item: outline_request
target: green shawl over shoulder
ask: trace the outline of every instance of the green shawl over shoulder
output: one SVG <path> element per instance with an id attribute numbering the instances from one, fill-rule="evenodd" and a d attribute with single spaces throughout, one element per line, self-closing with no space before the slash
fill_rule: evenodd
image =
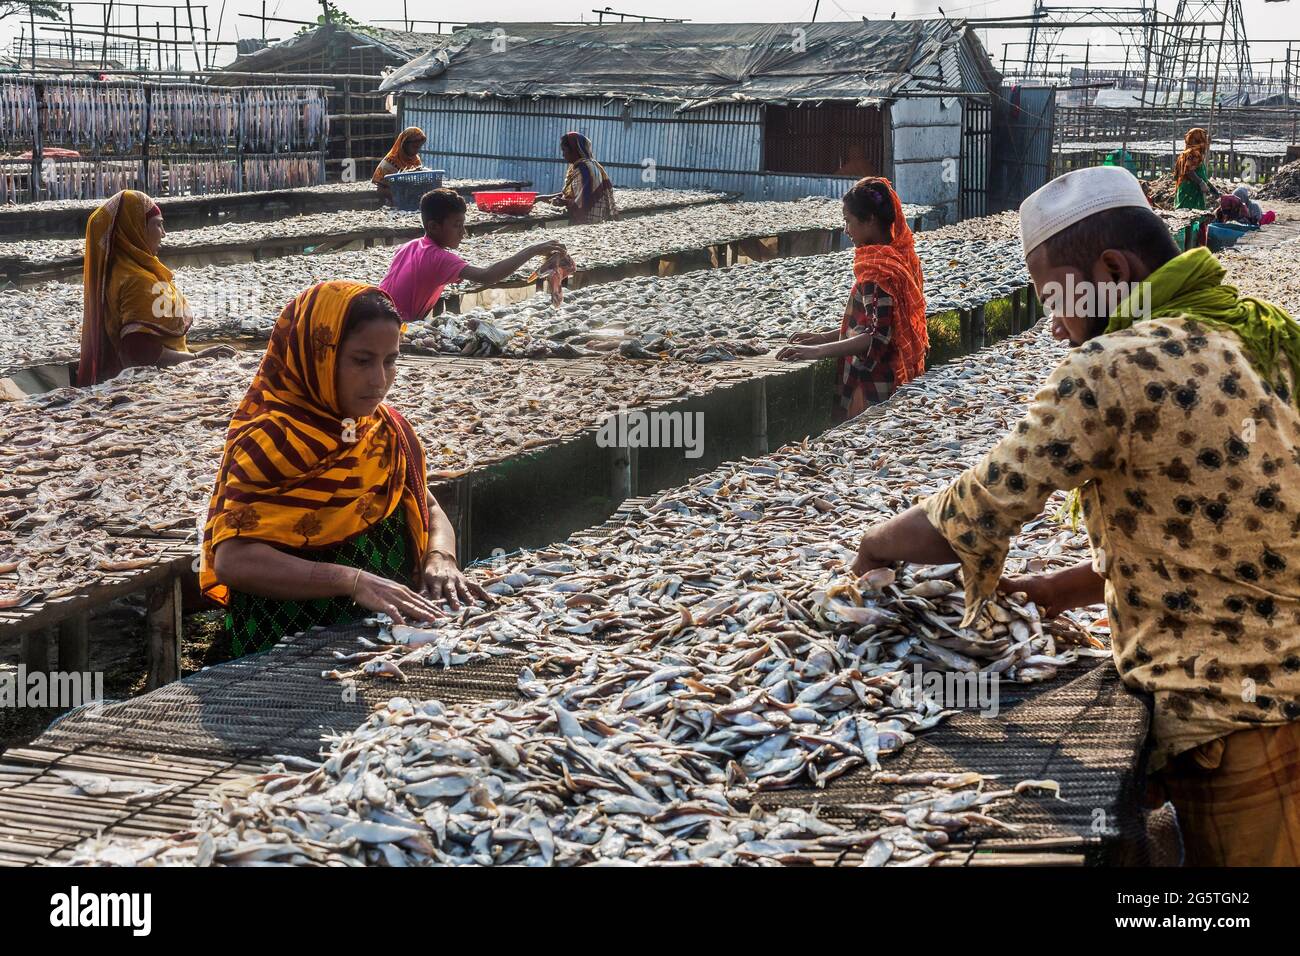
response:
<path id="1" fill-rule="evenodd" d="M 1279 383 L 1279 359 L 1283 356 L 1290 360 L 1293 370 L 1300 374 L 1300 326 L 1283 308 L 1250 296 L 1242 296 L 1234 286 L 1223 284 L 1227 269 L 1204 247 L 1198 247 L 1176 257 L 1150 275 L 1144 284 L 1146 288 L 1131 295 L 1122 302 L 1110 319 L 1106 334 L 1130 328 L 1135 320 L 1173 317 L 1183 315 L 1212 327 L 1233 332 L 1240 338 L 1249 359 L 1258 372 L 1273 384 Z M 1147 314 L 1133 315 L 1141 307 Z"/>
<path id="2" fill-rule="evenodd" d="M 1258 372 L 1275 387 L 1284 382 L 1279 360 L 1288 358 L 1295 374 L 1300 374 L 1300 326 L 1284 309 L 1253 297 L 1241 296 L 1236 288 L 1223 282 L 1227 270 L 1205 247 L 1199 247 L 1181 254 L 1152 273 L 1139 289 L 1122 301 L 1110 319 L 1106 333 L 1123 330 L 1144 319 L 1184 316 L 1211 327 L 1231 331 L 1241 340 L 1247 357 Z M 1076 488 L 1062 513 L 1076 526 L 1079 515 L 1079 496 Z M 1292 401 L 1300 402 L 1300 388 L 1289 388 Z"/>

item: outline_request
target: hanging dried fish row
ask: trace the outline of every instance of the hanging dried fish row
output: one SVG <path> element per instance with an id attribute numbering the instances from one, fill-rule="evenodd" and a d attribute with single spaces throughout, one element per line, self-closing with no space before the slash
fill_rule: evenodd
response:
<path id="1" fill-rule="evenodd" d="M 4 200 L 47 198 L 56 201 L 106 197 L 122 188 L 153 188 L 170 195 L 242 188 L 242 155 L 253 156 L 248 176 L 254 189 L 295 187 L 323 183 L 323 147 L 329 130 L 325 90 L 317 87 L 226 88 L 182 83 L 6 77 L 0 87 L 0 147 L 35 149 L 38 138 L 43 151 L 39 183 L 22 183 L 18 168 L 7 163 L 0 174 Z M 148 162 L 154 165 L 142 187 L 143 170 Z"/>
<path id="2" fill-rule="evenodd" d="M 37 102 L 35 85 L 10 75 L 5 75 L 0 78 L 0 147 L 9 148 L 29 145 L 34 139 L 37 118 Z"/>

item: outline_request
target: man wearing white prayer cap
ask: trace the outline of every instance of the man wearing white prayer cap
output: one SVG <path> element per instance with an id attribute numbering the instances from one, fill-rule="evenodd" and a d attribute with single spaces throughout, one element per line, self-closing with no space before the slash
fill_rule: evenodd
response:
<path id="1" fill-rule="evenodd" d="M 1032 194 L 1020 207 L 1021 235 L 1029 272 L 1050 316 L 1051 334 L 1073 344 L 1011 432 L 947 488 L 864 533 L 853 569 L 858 575 L 897 562 L 962 564 L 969 627 L 998 590 L 1025 592 L 1045 614 L 1105 603 L 1115 664 L 1126 685 L 1151 697 L 1150 799 L 1175 803 L 1183 831 L 1187 863 L 1208 865 L 1300 865 L 1300 417 L 1295 376 L 1300 367 L 1300 327 L 1282 310 L 1222 283 L 1226 271 L 1204 247 L 1180 254 L 1167 228 L 1151 210 L 1137 180 L 1124 168 L 1102 167 L 1068 172 Z M 1083 517 L 1094 559 L 1054 573 L 1002 577 L 1009 546 L 1023 524 L 1038 517 L 1055 490 L 1071 492 L 1069 514 Z"/>

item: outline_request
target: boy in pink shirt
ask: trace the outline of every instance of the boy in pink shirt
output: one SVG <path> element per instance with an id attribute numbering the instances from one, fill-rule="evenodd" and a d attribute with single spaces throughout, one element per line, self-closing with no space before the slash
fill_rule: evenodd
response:
<path id="1" fill-rule="evenodd" d="M 482 285 L 490 285 L 511 275 L 530 259 L 564 251 L 563 245 L 555 241 L 533 244 L 512 256 L 485 267 L 472 266 L 453 252 L 465 238 L 466 201 L 454 190 L 443 188 L 427 192 L 421 199 L 420 208 L 425 235 L 400 247 L 380 287 L 390 295 L 405 323 L 421 319 L 430 314 L 446 286 L 463 278 Z"/>

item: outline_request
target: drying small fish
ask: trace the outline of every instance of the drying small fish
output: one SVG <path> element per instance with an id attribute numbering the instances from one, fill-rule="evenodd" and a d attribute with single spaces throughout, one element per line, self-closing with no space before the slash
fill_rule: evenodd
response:
<path id="1" fill-rule="evenodd" d="M 418 211 L 402 211 L 390 208 L 358 208 L 285 217 L 263 222 L 224 221 L 219 224 L 168 232 L 161 255 L 166 259 L 169 253 L 206 251 L 210 247 L 255 246 L 268 256 L 282 255 L 302 247 L 293 241 L 312 242 L 324 237 L 349 236 L 355 240 L 380 239 L 390 242 L 417 238 L 424 233 Z M 35 237 L 28 239 L 0 240 L 0 271 L 40 270 L 43 275 L 61 265 L 80 274 L 84 246 L 80 238 Z M 619 210 L 624 217 L 652 211 L 664 211 L 716 203 L 727 197 L 724 193 L 701 190 L 619 189 Z M 552 205 L 540 204 L 524 217 L 484 213 L 471 203 L 465 212 L 466 229 L 470 236 L 486 230 L 499 230 L 508 225 L 538 225 L 563 219 L 568 213 Z M 45 204 L 25 204 L 24 210 Z"/>
<path id="2" fill-rule="evenodd" d="M 543 281 L 547 287 L 552 305 L 559 309 L 563 304 L 563 282 L 577 270 L 577 266 L 567 252 L 558 252 L 551 255 L 542 266 L 529 276 L 528 282 Z"/>

